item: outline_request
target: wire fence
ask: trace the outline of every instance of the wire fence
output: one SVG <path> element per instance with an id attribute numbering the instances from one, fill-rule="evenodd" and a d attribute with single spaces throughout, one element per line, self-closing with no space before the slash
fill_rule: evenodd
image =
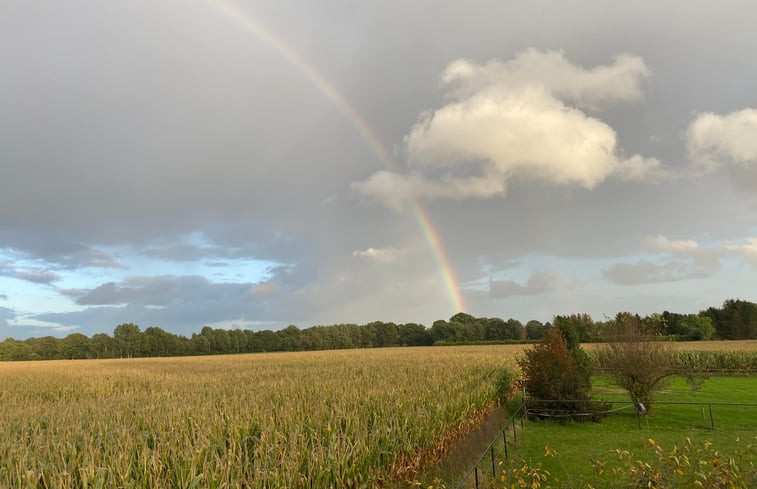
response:
<path id="1" fill-rule="evenodd" d="M 516 445 L 518 438 L 518 424 L 522 433 L 524 426 L 525 414 L 527 410 L 525 402 L 506 420 L 502 427 L 489 445 L 482 453 L 475 463 L 465 474 L 456 485 L 456 489 L 460 489 L 464 487 L 474 487 L 477 489 L 481 488 L 485 480 L 489 478 L 489 464 L 492 478 L 496 477 L 496 471 L 500 456 L 503 454 L 505 459 L 509 458 L 510 447 Z"/>
<path id="2" fill-rule="evenodd" d="M 587 400 L 540 400 L 524 398 L 523 402 L 513 414 L 507 419 L 490 444 L 481 454 L 475 463 L 455 485 L 455 489 L 471 488 L 480 489 L 497 476 L 497 468 L 501 460 L 508 460 L 519 439 L 524 440 L 527 419 L 568 418 L 581 421 L 582 416 L 586 418 L 621 414 L 631 411 L 641 429 L 645 408 L 627 400 L 620 401 L 602 400 L 601 404 L 609 408 L 598 410 L 589 410 L 585 412 L 566 412 L 560 409 L 551 410 L 544 407 L 552 403 L 563 405 L 574 403 L 582 406 L 586 405 Z M 688 420 L 697 419 L 702 421 L 698 428 L 714 430 L 725 427 L 742 429 L 746 428 L 757 429 L 757 403 L 732 403 L 701 401 L 661 401 L 654 404 L 656 411 L 663 411 L 666 406 L 691 407 L 687 412 Z M 666 418 L 663 414 L 660 418 L 663 423 Z"/>

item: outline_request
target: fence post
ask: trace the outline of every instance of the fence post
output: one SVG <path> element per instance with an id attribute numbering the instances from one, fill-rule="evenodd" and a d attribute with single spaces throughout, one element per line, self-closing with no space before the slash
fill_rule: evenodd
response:
<path id="1" fill-rule="evenodd" d="M 525 428 L 524 427 L 524 419 L 527 414 L 527 411 L 525 397 L 524 400 L 522 408 L 523 411 L 522 412 L 520 418 L 521 429 Z"/>
<path id="2" fill-rule="evenodd" d="M 517 435 L 516 430 L 515 421 L 516 420 L 512 419 L 512 429 L 513 433 L 514 443 L 517 443 Z"/>
<path id="3" fill-rule="evenodd" d="M 476 465 L 474 469 L 475 488 L 478 489 L 479 489 L 479 484 L 478 469 L 478 465 Z"/>
<path id="4" fill-rule="evenodd" d="M 714 418 L 713 417 L 712 405 L 710 404 L 708 404 L 710 416 L 711 424 L 712 429 L 715 430 Z"/>
<path id="5" fill-rule="evenodd" d="M 491 461 L 492 473 L 492 477 L 496 477 L 495 465 L 494 454 L 494 446 L 492 443 L 490 452 L 491 454 Z"/>
<path id="6" fill-rule="evenodd" d="M 509 458 L 508 448 L 507 441 L 506 432 L 507 434 L 507 427 L 506 425 L 502 432 L 503 436 L 504 445 L 505 457 L 507 461 Z"/>

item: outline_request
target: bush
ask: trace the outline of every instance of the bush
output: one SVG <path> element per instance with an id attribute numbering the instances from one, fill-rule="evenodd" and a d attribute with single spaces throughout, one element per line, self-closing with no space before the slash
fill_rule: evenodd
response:
<path id="1" fill-rule="evenodd" d="M 569 348 L 562 334 L 555 330 L 549 330 L 541 342 L 525 350 L 524 357 L 518 360 L 525 377 L 525 389 L 529 397 L 527 404 L 531 417 L 550 417 L 562 422 L 572 419 L 579 420 L 591 419 L 598 420 L 604 416 L 599 412 L 605 410 L 606 406 L 600 405 L 590 399 L 590 379 L 586 373 L 587 369 L 579 361 Z M 589 416 L 582 416 L 589 413 L 595 413 Z"/>

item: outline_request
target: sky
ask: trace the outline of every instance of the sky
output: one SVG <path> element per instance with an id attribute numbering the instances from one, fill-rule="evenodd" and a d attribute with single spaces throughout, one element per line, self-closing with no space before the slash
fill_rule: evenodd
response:
<path id="1" fill-rule="evenodd" d="M 381 321 L 432 323 L 461 311 L 477 316 L 547 321 L 557 314 L 588 313 L 598 321 L 622 311 L 693 313 L 732 298 L 757 301 L 757 66 L 754 62 L 756 3 L 743 1 L 578 2 L 426 1 L 135 0 L 130 2 L 1 0 L 0 15 L 0 338 L 107 332 L 125 321 L 189 336 L 204 327 L 261 329 Z"/>

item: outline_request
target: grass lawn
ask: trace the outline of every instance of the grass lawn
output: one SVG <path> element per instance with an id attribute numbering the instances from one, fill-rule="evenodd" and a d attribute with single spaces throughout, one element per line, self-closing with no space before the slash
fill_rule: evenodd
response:
<path id="1" fill-rule="evenodd" d="M 709 378 L 697 392 L 682 379 L 674 377 L 657 397 L 658 402 L 689 402 L 704 403 L 699 405 L 661 404 L 654 406 L 652 414 L 641 419 L 641 428 L 632 408 L 623 409 L 607 417 L 600 423 L 570 423 L 563 425 L 545 421 L 528 421 L 519 436 L 517 447 L 510 447 L 510 459 L 504 466 L 519 467 L 525 461 L 531 466 L 540 464 L 552 474 L 559 487 L 578 487 L 581 482 L 593 478 L 593 461 L 618 461 L 616 450 L 627 450 L 633 454 L 634 460 L 650 460 L 654 455 L 650 439 L 667 452 L 691 439 L 695 446 L 705 441 L 713 442 L 713 447 L 725 454 L 744 449 L 748 444 L 757 445 L 757 376 L 722 376 Z M 605 378 L 595 380 L 594 395 L 609 401 L 626 402 L 628 397 Z M 755 406 L 712 406 L 715 428 L 711 427 L 709 403 L 753 403 Z M 554 450 L 558 455 L 545 457 L 545 446 Z M 754 461 L 754 452 L 745 461 Z"/>

